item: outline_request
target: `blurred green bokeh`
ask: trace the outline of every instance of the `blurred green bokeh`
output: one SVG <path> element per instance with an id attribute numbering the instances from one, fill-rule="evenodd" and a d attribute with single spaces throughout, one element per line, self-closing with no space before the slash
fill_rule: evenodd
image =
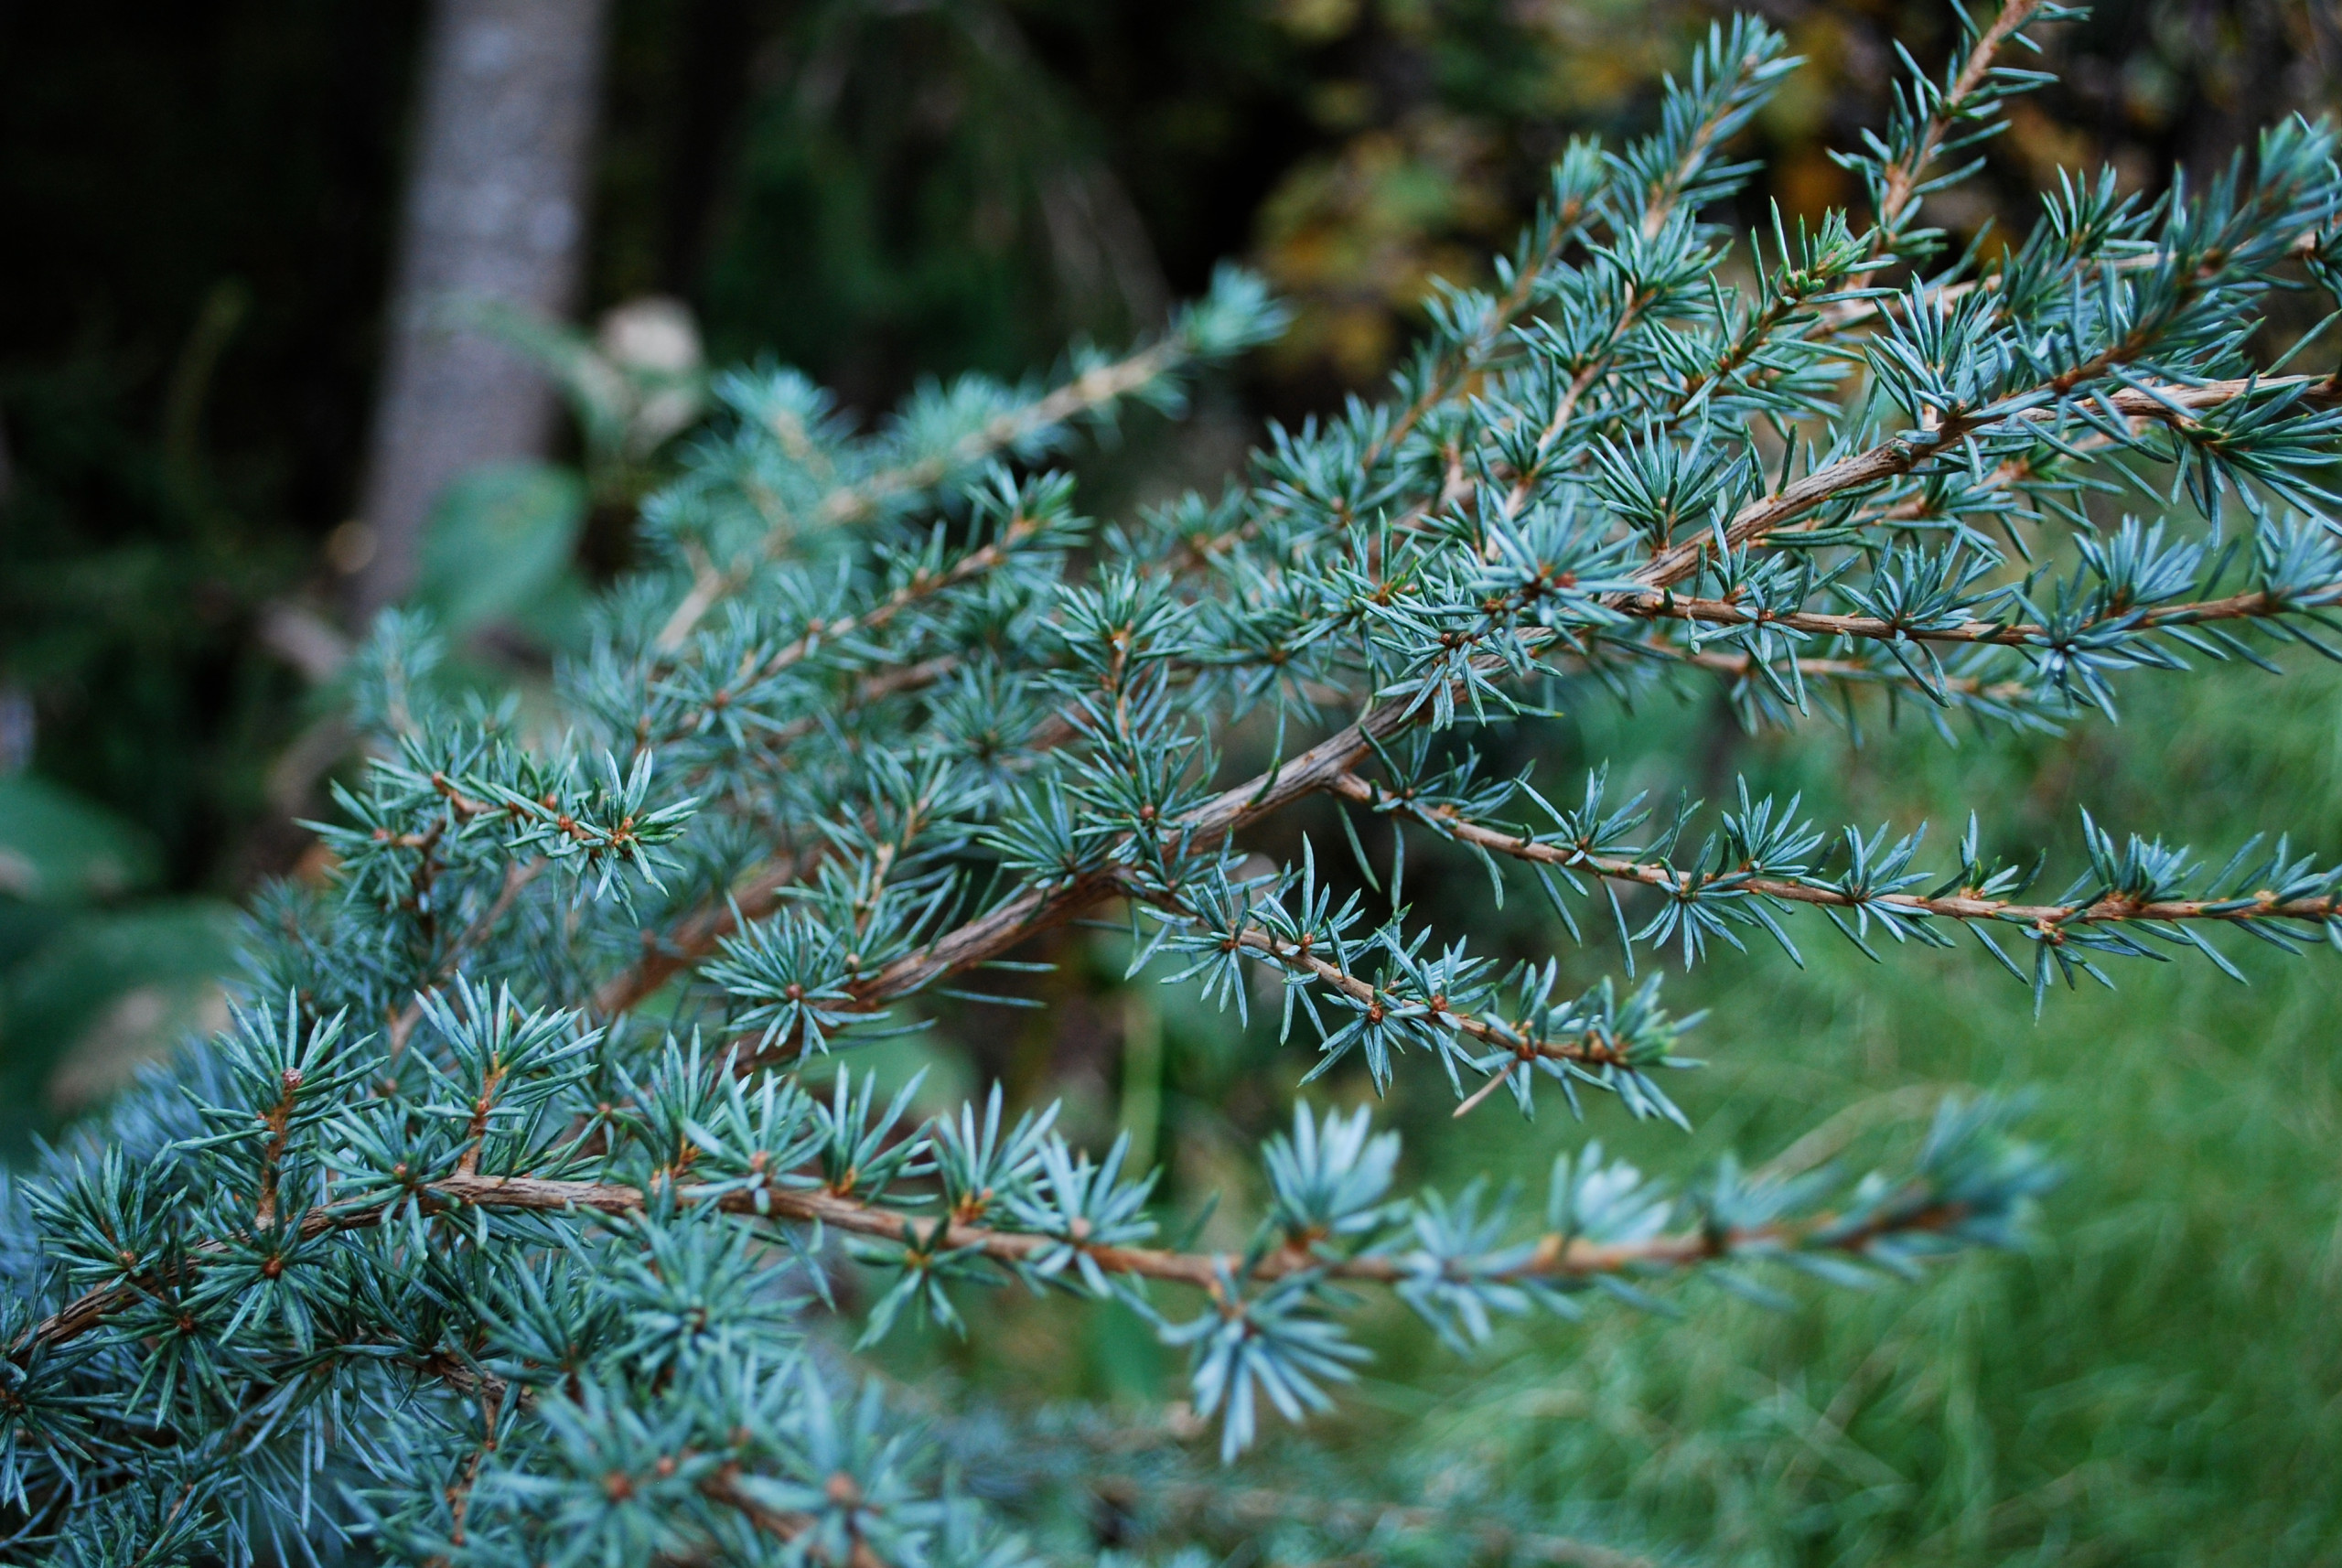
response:
<path id="1" fill-rule="evenodd" d="M 237 918 L 232 907 L 215 899 L 153 896 L 159 861 L 152 843 L 135 825 L 43 780 L 21 775 L 0 779 L 0 1160 L 22 1155 L 31 1135 L 102 1101 L 180 1037 L 225 1022 L 220 978 L 232 970 Z"/>

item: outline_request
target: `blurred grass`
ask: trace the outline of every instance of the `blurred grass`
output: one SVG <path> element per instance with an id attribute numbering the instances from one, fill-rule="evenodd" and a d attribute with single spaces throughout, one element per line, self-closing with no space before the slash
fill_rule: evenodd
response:
<path id="1" fill-rule="evenodd" d="M 1796 1311 L 1778 1315 L 1695 1287 L 1675 1324 L 1596 1306 L 1585 1329 L 1521 1333 L 1480 1366 L 1435 1374 L 1431 1441 L 1455 1443 L 1507 1490 L 1614 1504 L 1629 1534 L 1718 1562 L 1936 1563 L 2022 1561 L 2264 1564 L 2332 1562 L 2342 1550 L 2342 1081 L 2334 1036 L 2342 982 L 2326 961 L 2250 962 L 2250 991 L 2196 967 L 2126 976 L 2119 993 L 2055 998 L 2036 1026 L 2023 991 L 1975 957 L 1903 959 L 1885 975 L 1844 950 L 1813 954 L 1811 969 L 1725 965 L 1695 990 L 1729 1011 L 1706 1031 L 1713 1067 L 1683 1098 L 1703 1125 L 1694 1147 L 1772 1153 L 1819 1122 L 1875 1118 L 1850 1154 L 1906 1141 L 1939 1087 L 2032 1087 L 2030 1133 L 2057 1151 L 2069 1177 L 2044 1211 L 2033 1251 L 1960 1262 L 1914 1288 L 1889 1286 L 1866 1298 L 1799 1288 Z M 1499 1158 L 1486 1127 L 1450 1139 L 1429 1160 L 1442 1173 Z M 1596 1112 L 1605 1139 L 1667 1169 L 1681 1156 L 1664 1134 L 1624 1134 Z"/>
<path id="2" fill-rule="evenodd" d="M 1718 1563 L 2342 1563 L 2342 965 L 2323 948 L 2296 960 L 2231 938 L 2249 986 L 2196 961 L 2107 965 L 2121 989 L 2052 993 L 2036 1024 L 2029 994 L 1971 944 L 1950 953 L 1891 949 L 1879 967 L 1810 920 L 1795 928 L 1809 965 L 1730 955 L 1671 988 L 1673 1002 L 1714 1009 L 1694 1041 L 1711 1065 L 1680 1096 L 1702 1129 L 1691 1141 L 1595 1107 L 1585 1129 L 1658 1170 L 1730 1148 L 1764 1159 L 1815 1128 L 1844 1132 L 1848 1164 L 1916 1137 L 1939 1093 L 1968 1086 L 2031 1092 L 2028 1133 L 2056 1151 L 2068 1174 L 2025 1255 L 1976 1258 L 1866 1297 L 1800 1286 L 1796 1311 L 1779 1315 L 1694 1287 L 1677 1323 L 1597 1307 L 1584 1329 L 1517 1330 L 1481 1363 L 1431 1371 L 1430 1434 L 1468 1454 L 1491 1490 L 1598 1507 L 1623 1537 Z M 2123 723 L 2085 722 L 2063 736 L 1946 746 L 1909 727 L 1861 746 L 1771 737 L 1737 758 L 1764 781 L 1802 784 L 1821 822 L 1932 819 L 1949 835 L 1975 807 L 1993 842 L 2052 841 L 2051 891 L 2073 868 L 2077 805 L 2112 826 L 2189 838 L 2218 862 L 2251 832 L 2283 829 L 2322 849 L 2342 841 L 2342 678 L 2302 660 L 2283 682 L 2249 670 L 2133 679 Z M 1557 1119 L 1532 1132 L 1488 1120 L 1449 1130 L 1419 1155 L 1437 1180 L 1487 1165 L 1516 1169 L 1581 1133 Z M 1634 754 L 1681 716 L 1649 725 L 1606 717 L 1586 723 L 1588 747 Z M 1425 1336 L 1402 1331 L 1384 1364 L 1431 1366 Z"/>

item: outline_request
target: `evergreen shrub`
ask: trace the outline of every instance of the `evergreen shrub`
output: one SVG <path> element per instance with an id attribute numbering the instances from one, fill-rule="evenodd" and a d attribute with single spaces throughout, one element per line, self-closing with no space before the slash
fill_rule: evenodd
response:
<path id="1" fill-rule="evenodd" d="M 1714 30 L 1639 142 L 1573 145 L 1490 289 L 1441 288 L 1426 338 L 1381 403 L 1278 431 L 1227 489 L 1100 525 L 1045 462 L 1077 429 L 1273 333 L 1277 307 L 1240 272 L 1125 358 L 1081 350 L 1054 382 L 930 388 L 871 435 L 786 370 L 723 377 L 721 418 L 642 510 L 644 567 L 607 593 L 551 710 L 452 689 L 421 617 L 381 620 L 352 701 L 375 759 L 321 833 L 338 860 L 329 888 L 276 887 L 253 907 L 235 1026 L 145 1081 L 7 1188 L 0 1380 L 0 1519 L 11 1555 L 96 1564 L 360 1556 L 464 1564 L 753 1562 L 1011 1565 L 1028 1550 L 921 1448 L 917 1402 L 854 1370 L 853 1355 L 915 1316 L 954 1328 L 984 1286 L 1120 1304 L 1187 1355 L 1188 1412 L 1238 1477 L 1266 1419 L 1324 1411 L 1366 1359 L 1352 1316 L 1388 1292 L 1466 1355 L 1503 1316 L 1668 1307 L 1684 1275 L 1767 1300 L 1789 1273 L 1871 1285 L 1960 1248 L 2009 1245 L 2055 1173 L 1997 1101 L 1949 1100 L 1902 1164 L 1854 1180 L 1730 1164 L 1664 1183 L 1582 1144 L 1538 1183 L 1413 1191 L 1373 1109 L 1301 1104 L 1258 1152 L 1267 1199 L 1242 1245 L 1209 1250 L 1165 1211 L 1127 1137 L 1088 1150 L 993 1090 L 931 1118 L 855 1050 L 957 1004 L 1019 1003 L 1033 937 L 1078 919 L 1127 931 L 1133 972 L 1275 1017 L 1299 1078 L 1456 1099 L 1458 1113 L 1686 1119 L 1667 1085 L 1692 1024 L 1663 1005 L 1657 962 L 1839 937 L 1876 956 L 1973 939 L 2034 992 L 2174 953 L 2232 970 L 2224 941 L 2342 945 L 2342 873 L 2280 837 L 2206 854 L 2087 823 L 2082 865 L 1994 857 L 1972 817 L 1947 856 L 1913 826 L 1831 826 L 1744 786 L 1715 813 L 1488 766 L 1486 745 L 1568 703 L 1726 695 L 1746 723 L 1796 726 L 1813 715 L 2041 728 L 2112 716 L 2120 677 L 2328 647 L 2342 553 L 2323 476 L 2342 445 L 2342 384 L 2259 351 L 2269 298 L 2334 286 L 2342 184 L 2331 127 L 2290 122 L 2222 175 L 2146 198 L 2104 176 L 2068 178 L 2025 236 L 1953 255 L 1924 215 L 2038 75 L 2010 63 L 2064 7 L 2009 0 L 1937 75 L 1910 67 L 1889 124 L 1846 156 L 1871 216 L 1768 221 L 1736 247 L 1713 220 L 1751 174 L 1726 149 L 1796 62 L 1754 21 Z M 1506 964 L 1412 913 L 1407 843 L 1457 845 L 1617 977 L 1570 988 L 1557 961 Z M 1344 830 L 1281 864 L 1258 853 L 1254 824 L 1316 797 Z"/>

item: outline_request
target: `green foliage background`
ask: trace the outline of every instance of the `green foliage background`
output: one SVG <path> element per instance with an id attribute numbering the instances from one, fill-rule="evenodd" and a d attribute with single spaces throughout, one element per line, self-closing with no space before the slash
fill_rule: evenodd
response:
<path id="1" fill-rule="evenodd" d="M 2023 990 L 1970 954 L 1898 953 L 1888 969 L 1816 943 L 1807 969 L 1720 961 L 1670 991 L 1672 1004 L 1715 1009 L 1696 1041 L 1712 1066 L 1681 1088 L 1704 1143 L 1766 1154 L 1820 1123 L 1856 1159 L 1958 1084 L 2037 1090 L 2036 1133 L 2068 1163 L 2033 1254 L 1963 1261 L 1924 1289 L 1768 1311 L 1715 1301 L 1683 1326 L 1606 1311 L 1583 1328 L 1518 1330 L 1506 1353 L 1461 1369 L 1394 1311 L 1379 1347 L 1386 1380 L 1312 1436 L 1371 1496 L 1702 1563 L 2342 1563 L 2342 968 L 2249 962 L 2242 990 L 2197 965 L 2131 979 L 2121 994 L 2054 995 L 2037 1025 Z M 1213 394 L 1186 434 L 1144 424 L 1090 471 L 1090 507 L 1213 471 L 1264 411 L 1292 416 L 1374 379 L 1404 341 L 1423 281 L 1462 273 L 1519 219 L 1541 163 L 1570 128 L 1633 124 L 1701 7 L 1588 0 L 1206 0 L 1177 5 L 620 3 L 592 288 L 597 305 L 662 290 L 693 301 L 718 358 L 774 352 L 876 408 L 921 374 L 1043 364 L 1069 333 L 1116 334 L 1198 287 L 1214 257 L 1250 252 L 1301 308 L 1288 340 Z M 0 1070 L 14 1130 L 29 1125 L 63 1050 L 142 986 L 182 1007 L 220 951 L 216 903 L 300 853 L 264 779 L 314 702 L 256 638 L 262 606 L 335 593 L 320 545 L 345 506 L 360 448 L 414 30 L 411 7 L 242 2 L 137 28 L 67 10 L 0 16 L 0 195 L 39 238 L 0 263 L 0 399 L 16 481 L 0 526 L 0 681 L 38 715 L 34 772 L 114 814 L 85 820 L 131 874 L 109 885 L 0 896 Z M 2075 810 L 2225 843 L 2282 818 L 2328 854 L 2342 844 L 2342 682 L 2322 668 L 2284 682 L 2234 670 L 2186 683 L 2134 675 L 2122 725 L 1949 749 L 1920 728 L 1791 750 L 1703 704 L 1584 712 L 1542 776 L 1560 779 L 1585 756 L 1641 758 L 1634 786 L 1715 796 L 1740 772 L 1853 820 L 1983 817 L 2014 841 L 2069 845 Z M 2060 43 L 2063 80 L 1993 148 L 1992 182 L 2009 206 L 2066 163 L 2110 161 L 2143 188 L 2224 156 L 2251 124 L 2327 101 L 2342 47 L 2324 6 L 2116 3 Z M 1170 1425 L 1144 1412 L 1167 1369 L 1142 1335 L 1008 1313 L 979 1318 L 972 1343 L 890 1349 L 892 1369 L 1003 1390 L 1040 1420 L 1052 1401 L 1100 1403 L 1099 1467 L 1085 1477 L 990 1477 L 1057 1499 L 1060 1545 L 1143 1544 L 1163 1509 L 1222 1516 L 1228 1543 L 1280 1562 L 1380 1551 L 1367 1521 L 1191 1494 Z M 944 1030 L 922 1047 L 959 1070 L 1069 1095 L 1094 1125 L 1145 1115 L 1189 1202 L 1235 1176 L 1233 1154 L 1284 1116 L 1268 1044 L 1116 986 L 1111 941 L 1076 934 L 1048 1035 Z M 1889 35 L 1927 59 L 1945 32 L 1931 6 L 1772 5 L 1813 66 L 1752 134 L 1785 207 L 1809 212 L 1849 195 L 1821 152 L 1875 116 Z M 1417 1105 L 1409 1144 L 1429 1177 L 1578 1140 L 1554 1107 L 1533 1127 Z M 1516 902 L 1485 940 L 1542 952 L 1542 909 Z M 1480 873 L 1462 861 L 1410 865 L 1416 897 Z M 1434 1474 L 1390 1435 L 1417 1421 L 1450 1453 Z M 0 846 L 36 814 L 0 794 Z M 1604 1123 L 1614 1147 L 1681 1136 Z M 586 566 L 618 564 L 589 527 Z"/>

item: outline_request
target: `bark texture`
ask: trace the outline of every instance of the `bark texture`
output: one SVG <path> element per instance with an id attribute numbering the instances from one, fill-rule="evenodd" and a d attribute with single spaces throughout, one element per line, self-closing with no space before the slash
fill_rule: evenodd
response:
<path id="1" fill-rule="evenodd" d="M 414 582 L 420 535 L 431 505 L 449 479 L 482 462 L 541 455 L 551 432 L 554 392 L 543 377 L 513 349 L 459 320 L 465 307 L 489 300 L 551 319 L 574 308 L 582 271 L 586 194 L 608 0 L 435 0 L 424 59 L 403 228 L 360 516 L 371 530 L 373 551 L 352 578 L 352 607 L 362 617 L 400 597 Z"/>

